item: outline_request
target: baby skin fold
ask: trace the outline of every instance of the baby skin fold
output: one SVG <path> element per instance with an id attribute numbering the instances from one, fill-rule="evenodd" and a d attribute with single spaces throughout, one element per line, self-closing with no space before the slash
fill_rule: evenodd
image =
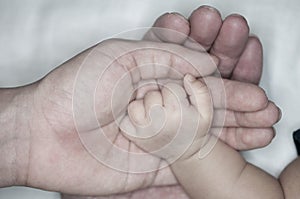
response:
<path id="1" fill-rule="evenodd" d="M 213 104 L 210 90 L 203 79 L 196 79 L 192 76 L 188 74 L 183 78 L 183 86 L 172 83 L 168 83 L 159 90 L 146 93 L 143 99 L 136 100 L 130 103 L 127 111 L 128 113 L 121 123 L 121 128 L 124 135 L 144 150 L 160 157 L 169 163 L 174 174 L 190 198 L 212 199 L 216 199 L 220 198 L 225 199 L 280 199 L 284 198 L 291 199 L 295 199 L 299 196 L 300 178 L 300 161 L 296 160 L 287 167 L 278 180 L 264 171 L 249 163 L 247 163 L 239 153 L 209 133 L 213 116 Z M 159 150 L 164 146 L 170 146 L 165 150 Z M 179 135 L 180 139 L 175 140 Z"/>

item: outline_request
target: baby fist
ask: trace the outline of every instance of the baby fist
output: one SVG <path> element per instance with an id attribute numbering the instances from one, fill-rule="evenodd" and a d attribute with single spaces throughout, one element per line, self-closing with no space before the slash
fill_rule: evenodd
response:
<path id="1" fill-rule="evenodd" d="M 150 91 L 145 95 L 143 99 L 136 100 L 130 103 L 127 110 L 128 113 L 122 121 L 120 126 L 121 130 L 125 136 L 147 152 L 158 156 L 170 162 L 172 162 L 180 158 L 188 157 L 198 152 L 205 142 L 205 137 L 210 127 L 213 114 L 213 109 L 211 96 L 208 88 L 202 80 L 196 80 L 192 75 L 186 75 L 183 80 L 183 87 L 177 84 L 171 83 L 164 85 L 160 91 Z"/>

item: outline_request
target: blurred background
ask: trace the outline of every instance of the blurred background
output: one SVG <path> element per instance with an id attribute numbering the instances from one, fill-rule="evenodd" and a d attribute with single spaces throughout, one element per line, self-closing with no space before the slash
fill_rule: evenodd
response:
<path id="1" fill-rule="evenodd" d="M 112 0 L 108 1 L 100 0 L 21 0 L 0 0 L 0 87 L 15 87 L 31 83 L 38 80 L 65 61 L 87 48 L 115 34 L 137 28 L 151 26 L 157 17 L 166 12 L 178 12 L 188 17 L 193 10 L 204 4 L 211 5 L 219 9 L 223 17 L 232 13 L 240 13 L 248 20 L 252 33 L 260 36 L 264 49 L 264 71 L 261 85 L 266 91 L 269 97 L 282 108 L 283 116 L 281 122 L 276 125 L 277 136 L 268 147 L 243 153 L 247 160 L 277 177 L 281 171 L 292 159 L 296 157 L 296 153 L 291 134 L 295 130 L 300 127 L 300 120 L 298 114 L 300 108 L 298 104 L 300 97 L 300 83 L 298 79 L 300 75 L 300 27 L 297 21 L 300 17 L 300 1 L 294 0 L 280 0 L 276 1 L 270 0 L 221 0 L 174 0 L 170 1 L 152 0 L 126 0 Z M 35 199 L 58 199 L 60 194 L 22 187 L 0 188 L 0 198 L 7 199 Z"/>

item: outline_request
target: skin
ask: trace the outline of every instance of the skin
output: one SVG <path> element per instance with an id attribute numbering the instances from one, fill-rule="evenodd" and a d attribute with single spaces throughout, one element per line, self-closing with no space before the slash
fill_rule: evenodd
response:
<path id="1" fill-rule="evenodd" d="M 262 73 L 262 46 L 258 38 L 254 35 L 249 36 L 249 27 L 247 21 L 241 15 L 235 14 L 229 15 L 223 21 L 220 12 L 211 6 L 201 6 L 193 11 L 188 20 L 178 13 L 166 13 L 159 17 L 154 24 L 154 27 L 166 28 L 177 31 L 192 38 L 211 54 L 217 55 L 221 62 L 219 66 L 219 69 L 224 78 L 226 75 L 224 70 L 229 71 L 229 79 L 254 83 L 254 84 L 258 84 Z M 167 36 L 158 35 L 154 32 L 150 30 L 145 36 L 146 40 L 165 42 L 170 42 L 184 45 L 187 47 L 191 47 L 191 41 L 185 41 L 184 37 L 179 40 L 174 39 Z M 226 61 L 227 65 L 223 65 Z"/>
<path id="2" fill-rule="evenodd" d="M 14 122 L 2 119 L 1 140 L 4 144 L 1 147 L 1 158 L 3 161 L 1 167 L 1 186 L 18 185 L 25 185 L 49 190 L 60 191 L 73 194 L 91 194 L 100 195 L 127 192 L 147 187 L 178 184 L 169 168 L 154 174 L 146 175 L 131 175 L 137 180 L 124 189 L 124 184 L 117 186 L 115 190 L 111 190 L 111 187 L 116 186 L 115 181 L 104 181 L 107 186 L 99 190 L 99 184 L 109 176 L 110 180 L 112 175 L 118 180 L 127 178 L 128 176 L 119 173 L 101 165 L 90 156 L 82 145 L 74 129 L 74 124 L 71 118 L 70 109 L 71 106 L 70 99 L 72 88 L 70 88 L 75 76 L 75 71 L 85 58 L 89 52 L 87 50 L 61 66 L 42 80 L 31 85 L 16 89 L 1 89 L 0 93 L 1 97 L 1 118 L 12 118 Z M 244 133 L 239 136 L 230 136 L 234 139 L 227 139 L 232 143 L 242 143 L 241 145 L 236 144 L 237 148 L 247 147 L 252 148 L 263 146 L 270 142 L 273 136 L 273 130 L 265 127 L 269 127 L 273 125 L 274 121 L 269 121 L 264 126 L 262 130 L 262 135 L 260 142 L 252 143 L 242 138 Z M 247 85 L 243 85 L 250 89 L 250 93 L 262 100 L 243 109 L 243 104 L 238 104 L 241 106 L 236 109 L 237 112 L 261 112 L 271 111 L 268 108 L 269 104 L 264 94 L 261 89 Z M 226 91 L 229 95 L 234 92 L 235 83 L 228 81 Z M 244 129 L 249 125 L 254 127 L 258 121 L 252 121 L 237 128 Z M 89 167 L 94 169 L 94 172 L 90 172 L 87 168 L 77 164 L 84 161 Z M 273 107 L 272 112 L 278 116 L 278 109 Z M 235 134 L 234 131 L 228 131 L 228 134 Z M 93 179 L 95 172 L 99 177 Z M 247 97 L 242 91 L 241 96 Z M 229 121 L 234 121 L 234 119 L 229 119 Z M 56 82 L 60 82 L 59 86 Z M 64 120 L 64 124 L 60 123 Z"/>
<path id="3" fill-rule="evenodd" d="M 171 169 L 179 160 L 188 161 L 190 156 L 192 156 L 200 150 L 201 145 L 205 143 L 206 135 L 209 130 L 213 116 L 213 109 L 214 105 L 210 95 L 210 90 L 205 84 L 203 80 L 196 80 L 192 75 L 186 74 L 183 80 L 183 86 L 173 83 L 167 83 L 158 91 L 151 91 L 147 93 L 143 99 L 133 101 L 129 104 L 127 114 L 120 124 L 122 133 L 132 141 L 149 153 L 153 151 L 154 154 L 164 159 L 170 164 L 175 161 L 171 166 Z M 159 152 L 154 152 L 158 149 L 171 143 L 169 138 L 174 138 L 172 147 L 168 150 Z M 185 152 L 185 143 L 191 141 L 191 144 Z M 175 131 L 180 138 L 178 141 L 173 136 Z M 142 137 L 147 134 L 151 135 L 146 139 Z M 153 132 L 158 133 L 153 135 Z M 194 132 L 196 134 L 189 134 Z M 182 154 L 181 156 L 176 154 Z"/>
<path id="4" fill-rule="evenodd" d="M 246 20 L 240 15 L 235 14 L 227 16 L 223 21 L 219 12 L 219 11 L 212 7 L 206 6 L 201 6 L 193 11 L 188 20 L 178 13 L 168 13 L 164 14 L 157 19 L 153 26 L 161 28 L 165 28 L 177 31 L 192 38 L 193 39 L 211 54 L 216 55 L 220 61 L 218 68 L 222 76 L 227 79 L 250 83 L 258 85 L 262 72 L 262 61 L 263 59 L 262 46 L 259 40 L 256 36 L 249 36 L 249 28 Z M 246 150 L 263 147 L 270 143 L 274 136 L 274 130 L 267 131 L 258 128 L 255 134 L 249 133 L 248 129 L 239 129 L 240 133 L 236 134 L 232 129 L 229 129 L 221 135 L 221 139 L 234 148 L 240 150 Z M 183 40 L 186 38 L 175 39 L 169 36 L 157 34 L 151 29 L 145 36 L 146 40 L 177 43 L 190 48 L 196 47 L 188 40 Z M 248 142 L 244 143 L 246 139 Z"/>
<path id="5" fill-rule="evenodd" d="M 208 138 L 208 131 L 210 127 L 213 116 L 213 106 L 210 91 L 212 88 L 202 80 L 197 80 L 190 75 L 186 75 L 183 81 L 184 87 L 170 83 L 163 86 L 160 91 L 151 91 L 145 95 L 143 99 L 133 101 L 128 107 L 128 116 L 125 117 L 121 124 L 123 134 L 146 151 L 159 156 L 171 164 L 171 168 L 177 179 L 191 199 L 202 198 L 212 199 L 217 198 L 231 199 L 240 198 L 250 199 L 254 198 L 273 199 L 290 199 L 299 197 L 300 175 L 299 169 L 300 163 L 299 158 L 292 162 L 282 173 L 278 180 L 260 169 L 246 162 L 239 153 L 213 136 Z M 188 139 L 193 139 L 188 149 L 184 150 L 181 146 L 190 141 Z M 173 146 L 168 150 L 157 152 L 162 146 L 169 146 Z M 156 134 L 146 140 L 143 136 L 156 131 Z M 164 122 L 162 128 L 157 128 L 157 124 L 160 124 L 162 114 Z M 173 134 L 177 136 L 183 135 L 177 143 Z M 178 150 L 182 150 L 181 156 L 177 155 Z M 208 152 L 207 155 L 199 157 L 200 154 Z M 154 109 L 155 106 L 159 106 L 159 111 Z M 213 148 L 209 147 L 214 144 Z M 196 132 L 195 137 L 193 133 Z"/>
<path id="6" fill-rule="evenodd" d="M 168 13 L 164 14 L 157 19 L 153 26 L 161 28 L 165 28 L 177 31 L 194 39 L 210 53 L 218 56 L 221 64 L 226 63 L 226 65 L 220 65 L 222 75 L 230 80 L 240 81 L 257 85 L 260 80 L 262 72 L 262 58 L 263 60 L 262 46 L 258 38 L 253 35 L 249 36 L 249 28 L 246 20 L 241 16 L 236 14 L 227 16 L 223 21 L 220 12 L 214 8 L 207 6 L 201 6 L 193 11 L 188 19 L 177 13 Z M 239 150 L 246 150 L 263 147 L 269 144 L 274 136 L 274 130 L 266 127 L 270 127 L 280 116 L 276 115 L 277 109 L 271 102 L 264 111 L 260 113 L 258 118 L 255 113 L 248 114 L 242 123 L 249 123 L 243 126 L 251 126 L 248 120 L 253 121 L 259 118 L 260 121 L 263 121 L 255 131 L 247 128 L 231 128 L 237 127 L 237 123 L 241 123 L 241 119 L 229 121 L 230 125 L 223 130 L 219 137 L 223 141 L 230 146 Z M 141 194 L 145 198 L 156 198 L 151 195 L 161 195 L 165 198 L 173 198 L 177 197 L 179 199 L 188 197 L 179 185 L 174 186 L 167 186 L 134 191 L 126 195 L 113 195 L 107 198 L 140 198 Z M 159 35 L 151 30 L 144 37 L 145 40 L 160 42 L 169 42 L 183 45 L 189 48 L 193 46 L 190 41 L 186 41 L 185 38 L 175 38 L 168 35 Z M 76 196 L 67 195 L 63 195 L 63 198 L 76 198 Z M 233 116 L 239 114 L 230 111 L 226 114 Z M 174 197 L 170 195 L 170 190 L 176 193 Z M 225 74 L 227 70 L 231 75 Z M 231 85 L 233 82 L 229 81 Z"/>
<path id="7" fill-rule="evenodd" d="M 299 172 L 300 164 L 300 158 L 298 158 L 293 161 L 284 169 L 279 178 L 281 184 L 283 188 L 283 191 L 285 195 L 285 198 L 289 199 L 293 199 L 299 197 L 300 191 L 299 192 L 300 182 L 300 170 Z"/>
<path id="8" fill-rule="evenodd" d="M 89 99 L 86 91 L 94 86 L 93 80 L 99 80 L 97 70 L 105 68 L 116 56 L 125 52 L 132 51 L 131 53 L 118 59 L 105 73 L 98 85 L 100 90 L 96 89 L 95 100 L 97 119 L 103 123 L 102 127 L 109 137 L 118 145 L 127 148 L 131 152 L 139 152 L 140 149 L 122 135 L 115 124 L 107 99 L 111 96 L 111 86 L 129 69 L 136 68 L 137 63 L 142 65 L 148 62 L 149 58 L 157 60 L 159 64 L 167 65 L 178 70 L 183 74 L 189 73 L 198 75 L 190 64 L 175 56 L 177 54 L 182 55 L 190 60 L 193 65 L 198 67 L 202 75 L 210 75 L 214 70 L 215 64 L 211 58 L 205 53 L 190 50 L 179 45 L 140 41 L 140 42 L 121 40 L 108 40 L 80 54 L 53 71 L 40 81 L 28 86 L 16 89 L 1 89 L 1 118 L 16 118 L 14 123 L 8 122 L 10 120 L 0 120 L 4 122 L 1 134 L 1 159 L 6 160 L 1 163 L 2 171 L 1 180 L 2 186 L 23 185 L 72 194 L 95 195 L 108 195 L 133 191 L 148 187 L 178 184 L 168 167 L 157 172 L 138 174 L 119 172 L 100 163 L 85 149 L 80 140 L 74 122 L 72 104 L 75 80 L 81 82 L 77 75 L 78 70 L 84 62 L 84 70 L 79 74 L 84 74 L 83 85 L 85 89 L 79 90 L 79 96 L 86 96 L 82 99 Z M 224 85 L 228 103 L 226 104 L 233 112 L 237 99 L 240 102 L 236 108 L 238 112 L 251 113 L 255 114 L 264 112 L 269 103 L 263 90 L 253 84 L 239 83 L 228 80 Z M 130 91 L 132 82 L 139 81 L 144 78 L 157 78 L 156 74 L 163 78 L 170 78 L 169 74 L 156 68 L 150 77 L 145 76 L 144 71 L 140 70 L 140 76 L 134 80 L 130 79 L 124 82 L 120 91 Z M 90 124 L 86 114 L 82 119 L 86 135 L 91 135 L 95 127 Z M 154 164 L 162 164 L 161 159 L 149 154 L 149 159 L 153 159 Z M 124 105 L 124 98 L 116 98 L 117 107 Z M 260 99 L 256 102 L 244 100 L 250 96 Z M 251 126 L 257 125 L 255 120 L 247 124 Z M 220 98 L 217 94 L 211 93 L 214 99 Z M 136 50 L 144 47 L 151 48 L 147 50 Z M 101 150 L 109 152 L 111 148 L 104 148 Z M 171 78 L 177 79 L 182 77 L 176 75 Z M 226 108 L 219 104 L 215 104 L 221 108 Z M 97 147 L 102 147 L 101 143 L 97 143 Z M 170 52 L 176 53 L 170 57 Z M 237 93 L 237 86 L 241 93 Z"/>
<path id="9" fill-rule="evenodd" d="M 120 196 L 121 195 L 116 195 L 108 197 L 91 197 L 69 196 L 70 199 L 77 199 L 75 198 L 84 199 L 104 199 L 106 198 L 113 199 L 122 198 L 120 197 L 127 198 L 136 199 L 141 198 L 145 198 L 149 197 L 149 195 L 155 198 L 163 197 L 164 198 L 175 198 L 186 199 L 190 198 L 180 187 L 176 186 L 168 186 L 170 187 L 144 189 L 131 193 Z M 298 158 L 289 165 L 282 173 L 280 177 L 280 182 L 283 188 L 285 194 L 284 198 L 289 199 L 296 199 L 299 195 L 300 178 L 299 175 L 299 165 L 300 159 Z M 254 173 L 259 173 L 274 182 L 273 178 L 267 175 L 258 169 Z M 216 184 L 208 184 L 216 188 L 217 188 Z M 278 185 L 275 181 L 275 186 L 278 187 Z M 279 196 L 282 197 L 282 193 L 279 193 Z M 264 196 L 260 198 L 266 198 Z M 261 185 L 264 187 L 266 185 Z M 232 152 L 231 150 L 228 151 Z M 227 150 L 227 145 L 226 148 Z M 228 165 L 231 166 L 233 165 Z M 225 174 L 220 174 L 223 175 Z"/>

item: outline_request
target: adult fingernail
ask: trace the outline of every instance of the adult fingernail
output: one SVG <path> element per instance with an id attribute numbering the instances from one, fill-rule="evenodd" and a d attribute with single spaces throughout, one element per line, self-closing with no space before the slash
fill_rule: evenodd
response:
<path id="1" fill-rule="evenodd" d="M 185 22 L 188 22 L 186 18 L 184 16 L 177 12 L 171 12 L 170 14 L 174 15 L 175 16 L 180 17 L 177 19 L 179 19 Z"/>
<path id="2" fill-rule="evenodd" d="M 199 9 L 202 8 L 207 9 L 211 11 L 219 13 L 219 11 L 215 8 L 211 6 L 207 5 L 202 5 L 204 6 L 200 6 Z"/>

